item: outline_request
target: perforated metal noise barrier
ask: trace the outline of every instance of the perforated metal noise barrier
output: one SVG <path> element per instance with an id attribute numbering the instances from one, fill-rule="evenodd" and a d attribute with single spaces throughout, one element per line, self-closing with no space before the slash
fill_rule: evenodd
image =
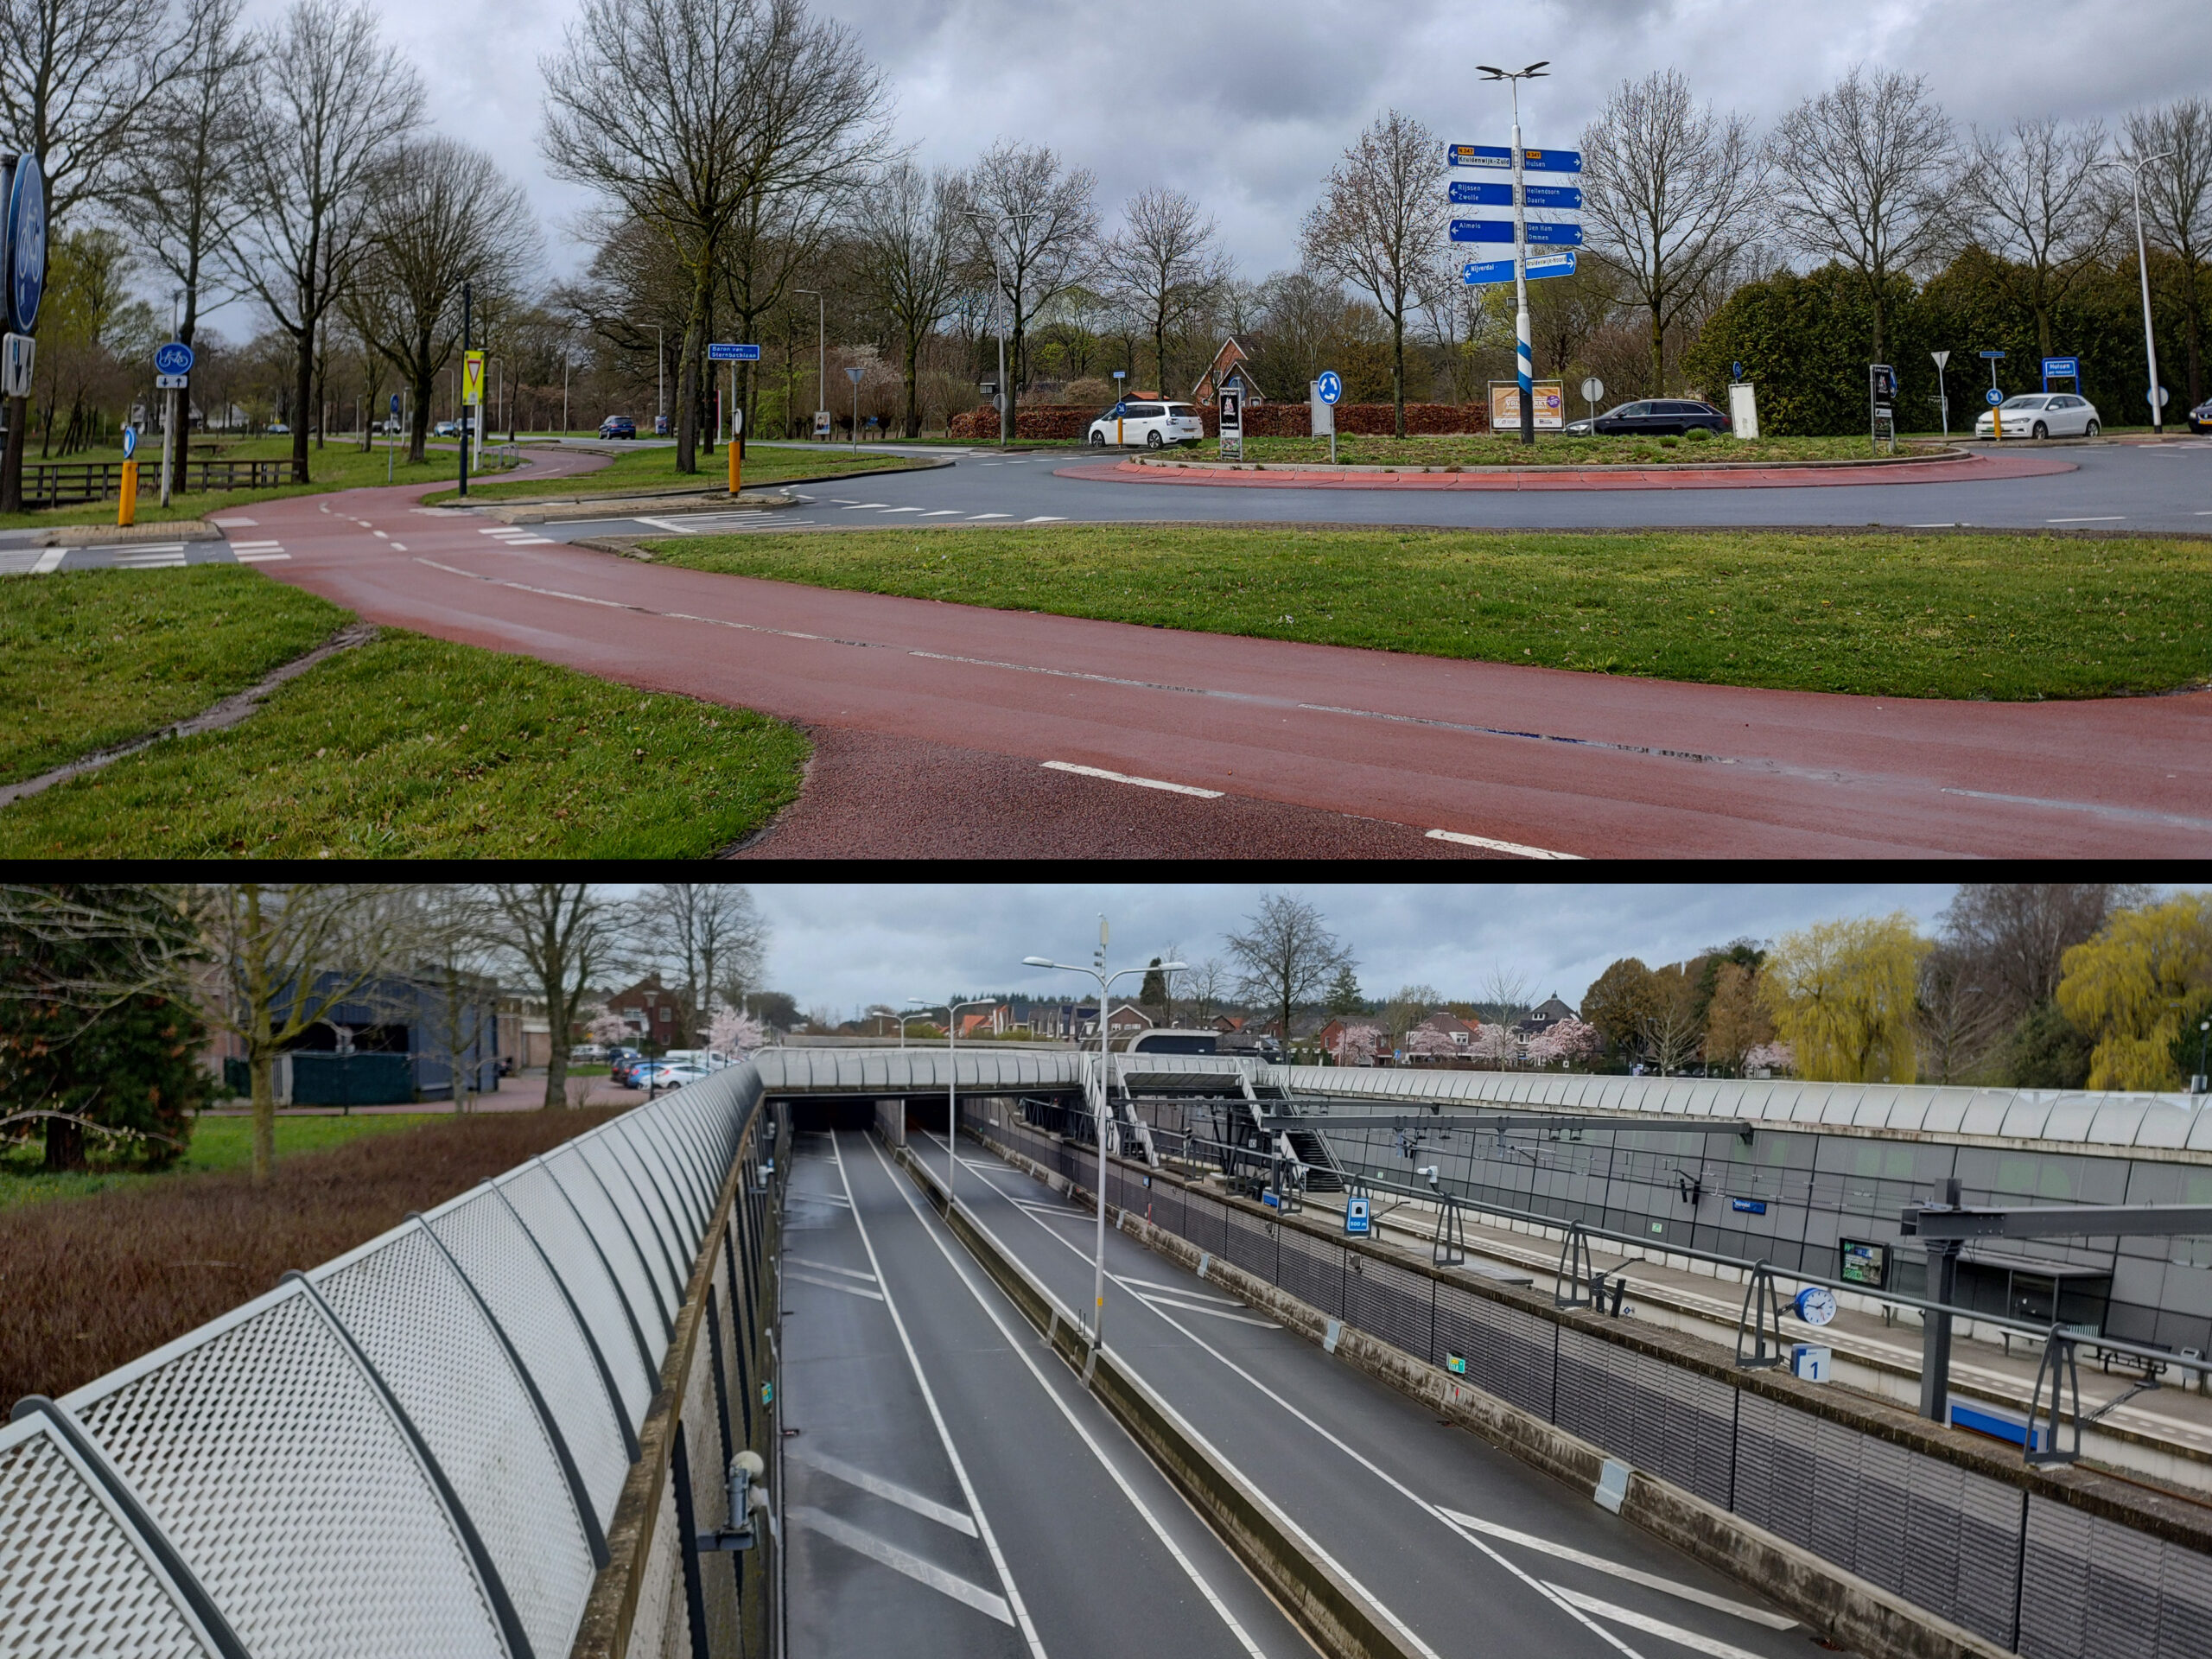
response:
<path id="1" fill-rule="evenodd" d="M 760 1072 L 744 1063 L 634 1109 L 314 1269 L 59 1401 L 27 1397 L 0 1434 L 0 1659 L 75 1655 L 220 1659 L 551 1658 L 570 1650 L 596 1572 L 608 1562 L 607 1535 L 671 1338 L 673 1321 L 761 1102 Z M 751 1230 L 734 1224 L 716 1244 L 716 1283 L 745 1262 Z"/>

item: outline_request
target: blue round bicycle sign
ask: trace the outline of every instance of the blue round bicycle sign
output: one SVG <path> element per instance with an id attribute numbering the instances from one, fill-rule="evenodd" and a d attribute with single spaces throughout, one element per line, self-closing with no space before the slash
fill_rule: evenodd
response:
<path id="1" fill-rule="evenodd" d="M 1328 371 L 1319 376 L 1317 382 L 1319 394 L 1323 403 L 1329 405 L 1335 405 L 1341 398 L 1343 389 L 1341 379 L 1337 372 Z"/>
<path id="2" fill-rule="evenodd" d="M 10 324 L 16 332 L 28 334 L 33 330 L 42 296 L 46 264 L 47 218 L 42 175 L 36 157 L 23 154 L 16 161 L 6 215 L 6 296 Z"/>
<path id="3" fill-rule="evenodd" d="M 189 372 L 195 360 L 194 354 L 189 346 L 179 341 L 171 341 L 160 346 L 155 355 L 154 363 L 156 372 L 165 375 L 182 375 Z"/>

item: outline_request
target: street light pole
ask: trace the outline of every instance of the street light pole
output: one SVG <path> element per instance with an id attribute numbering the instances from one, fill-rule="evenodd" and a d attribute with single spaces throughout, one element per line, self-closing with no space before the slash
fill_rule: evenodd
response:
<path id="1" fill-rule="evenodd" d="M 922 1005 L 931 1011 L 944 1006 L 948 1014 L 948 1160 L 946 1179 L 946 1194 L 948 1215 L 951 1207 L 957 1158 L 957 1039 L 960 1008 L 994 1006 L 993 998 Z M 910 1000 L 910 1005 L 921 1003 L 918 998 Z"/>
<path id="2" fill-rule="evenodd" d="M 986 226 L 982 213 L 971 210 L 965 214 L 984 237 L 992 259 L 994 274 L 994 320 L 996 325 L 998 349 L 998 389 L 1001 448 L 1012 445 L 1017 429 L 1014 405 L 1007 375 L 1006 324 L 1000 303 L 1006 298 L 1004 280 L 1000 273 L 997 239 L 993 230 Z M 1033 213 L 1007 214 L 1009 225 L 1025 225 L 1037 215 Z"/>
<path id="3" fill-rule="evenodd" d="M 1108 973 L 1103 963 L 1108 938 L 1107 918 L 1100 915 L 1100 940 L 1092 967 L 1059 963 L 1044 957 L 1024 957 L 1024 965 L 1076 972 L 1093 978 L 1099 986 L 1098 1019 L 1101 1042 L 1096 1112 L 1098 1157 L 1094 1283 L 1094 1314 L 1090 1336 L 1093 1352 L 1102 1347 L 1105 1279 L 1103 1260 L 1108 1167 L 1108 1084 L 1110 985 L 1119 978 L 1151 971 L 1150 967 L 1136 967 Z M 1158 964 L 1159 972 L 1182 971 L 1187 965 L 1179 962 Z"/>
<path id="4" fill-rule="evenodd" d="M 1507 81 L 1512 92 L 1512 118 L 1510 146 L 1515 233 L 1514 262 L 1516 302 L 1516 356 L 1521 442 L 1527 446 L 1534 446 L 1532 322 L 1528 302 L 1526 268 L 1527 224 L 1522 138 L 1517 105 L 1517 85 L 1522 79 L 1544 78 L 1547 60 L 1515 73 L 1484 66 L 1478 67 L 1489 79 Z"/>
<path id="5" fill-rule="evenodd" d="M 2140 178 L 2143 167 L 2170 158 L 2176 153 L 2171 150 L 2155 156 L 2134 159 L 2117 158 L 2130 168 L 2148 372 L 2150 378 L 2149 398 L 2154 435 L 2163 435 L 2163 414 L 2152 321 L 2152 302 L 2147 273 L 2147 262 L 2140 203 Z"/>

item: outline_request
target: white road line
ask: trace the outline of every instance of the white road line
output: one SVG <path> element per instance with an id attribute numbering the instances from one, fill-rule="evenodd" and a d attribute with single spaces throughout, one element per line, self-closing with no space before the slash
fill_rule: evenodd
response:
<path id="1" fill-rule="evenodd" d="M 2104 515 L 2046 519 L 2046 523 L 2053 524 L 2065 524 L 2105 522 L 2116 522 L 2124 520 L 2126 515 Z"/>
<path id="2" fill-rule="evenodd" d="M 289 553 L 279 550 L 271 550 L 234 555 L 235 561 L 240 563 L 250 563 L 267 562 L 289 561 L 291 556 Z"/>
<path id="3" fill-rule="evenodd" d="M 52 573 L 60 565 L 70 550 L 66 547 L 57 547 L 42 551 L 32 567 L 32 573 L 41 575 Z"/>
<path id="4" fill-rule="evenodd" d="M 1548 1581 L 1547 1587 L 1573 1607 L 1691 1649 L 1717 1659 L 1761 1659 L 1751 1651 Z"/>
<path id="5" fill-rule="evenodd" d="M 409 550 L 403 544 L 394 542 L 390 544 L 391 550 L 405 552 Z"/>
<path id="6" fill-rule="evenodd" d="M 873 1275 L 859 1270 L 843 1268 L 818 1262 L 793 1254 L 787 1249 L 784 1254 L 783 1259 L 817 1271 L 828 1272 L 858 1280 L 872 1285 L 876 1282 Z"/>
<path id="7" fill-rule="evenodd" d="M 271 538 L 254 539 L 242 539 L 232 538 L 228 543 L 234 551 L 277 548 L 283 544 L 280 540 Z"/>
<path id="8" fill-rule="evenodd" d="M 923 510 L 916 506 L 900 506 L 890 507 L 885 510 L 887 513 L 920 513 Z"/>
<path id="9" fill-rule="evenodd" d="M 249 518 L 211 518 L 207 520 L 210 524 L 219 528 L 253 527 L 257 526 L 257 520 Z"/>
<path id="10" fill-rule="evenodd" d="M 548 544 L 551 538 L 537 536 L 518 536 L 501 538 L 499 544 L 510 547 Z"/>
<path id="11" fill-rule="evenodd" d="M 1523 857 L 1548 860 L 1573 860 L 1580 862 L 1580 855 L 1495 839 L 1433 828 L 1426 832 L 1426 838 L 1473 846 Z"/>
<path id="12" fill-rule="evenodd" d="M 1045 1648 L 1013 1579 L 1011 1572 L 942 1414 L 895 1301 L 888 1295 L 887 1286 L 882 1298 L 942 1444 L 1006 1593 L 1016 1622 L 1034 1659 L 1046 1659 Z M 832 1132 L 831 1149 L 847 1205 L 851 1211 L 861 1241 L 879 1283 L 883 1283 L 880 1267 L 863 1217 L 854 1201 L 836 1137 Z"/>
<path id="13" fill-rule="evenodd" d="M 1283 1328 L 1279 1323 L 1243 1314 L 1231 1313 L 1220 1309 L 1173 1300 L 1159 1295 L 1136 1292 L 1138 1298 L 1156 1309 L 1171 1308 L 1273 1330 Z"/>
<path id="14" fill-rule="evenodd" d="M 788 1195 L 792 1198 L 803 1201 L 816 1202 L 849 1208 L 849 1200 L 834 1194 L 804 1192 L 794 1188 Z"/>
<path id="15" fill-rule="evenodd" d="M 1204 1596 L 1252 1659 L 1265 1659 L 1265 1656 L 1204 1577 L 1057 1390 L 1049 1384 L 1029 1351 L 1033 1339 L 1029 1334 L 1014 1331 L 970 1278 L 968 1269 L 954 1256 L 918 1204 L 910 1185 L 892 1170 L 880 1148 L 871 1141 L 871 1147 L 926 1234 L 1041 1389 L 1154 1534 Z"/>
<path id="16" fill-rule="evenodd" d="M 1922 524 L 1907 524 L 1907 528 L 1955 528 L 1966 527 L 1961 521 L 1944 521 Z"/>
<path id="17" fill-rule="evenodd" d="M 967 521 L 971 522 L 989 519 L 999 519 L 1009 518 L 1009 514 L 1000 512 L 985 512 L 969 516 Z"/>
<path id="18" fill-rule="evenodd" d="M 958 510 L 946 509 L 929 511 L 922 515 L 925 517 L 958 516 Z"/>
<path id="19" fill-rule="evenodd" d="M 979 1535 L 973 1519 L 966 1514 L 830 1456 L 800 1446 L 785 1448 L 785 1459 L 804 1465 L 861 1491 L 865 1491 L 971 1537 Z"/>
<path id="20" fill-rule="evenodd" d="M 1065 517 L 1039 516 L 1026 519 L 1024 523 L 1032 524 L 1058 522 L 1068 522 Z"/>
<path id="21" fill-rule="evenodd" d="M 1127 1287 L 1161 1292 L 1172 1295 L 1233 1308 L 1246 1308 L 1248 1305 L 1232 1299 L 1209 1295 L 1187 1290 L 1179 1286 L 1143 1280 L 1120 1274 L 1110 1274 L 1116 1281 Z"/>
<path id="22" fill-rule="evenodd" d="M 378 538 L 390 540 L 388 532 L 378 530 L 372 530 L 372 534 Z"/>
<path id="23" fill-rule="evenodd" d="M 1421 1509 L 1477 1548 L 1529 1588 L 1551 1600 L 1597 1637 L 1630 1659 L 1643 1659 L 1643 1656 L 1570 1604 L 1552 1594 L 1548 1586 L 1529 1574 L 1478 1536 L 1454 1524 L 1440 1508 L 1429 1503 L 1258 1378 L 1231 1360 L 1170 1314 L 1136 1298 L 1167 1325 Z M 1090 1255 L 1046 1227 L 1045 1232 L 1088 1262 Z M 1408 1630 L 1405 1634 L 1426 1652 L 1431 1652 Z"/>
<path id="24" fill-rule="evenodd" d="M 1798 1622 L 1787 1617 L 1687 1586 L 1668 1579 L 1459 1511 L 1445 1509 L 1444 1515 L 1460 1525 L 1505 1541 L 1721 1611 L 1777 1630 L 1797 1628 Z"/>
<path id="25" fill-rule="evenodd" d="M 1223 792 L 1170 782 L 1124 774 L 1100 768 L 1049 760 L 1040 765 L 1045 768 L 1105 780 L 1207 799 L 1221 799 Z"/>
<path id="26" fill-rule="evenodd" d="M 640 518 L 632 521 L 671 531 L 677 534 L 690 535 L 698 533 L 693 527 L 663 518 Z"/>
<path id="27" fill-rule="evenodd" d="M 864 1299 L 883 1301 L 885 1298 L 880 1292 L 793 1268 L 787 1268 L 784 1270 L 788 1277 Z"/>
<path id="28" fill-rule="evenodd" d="M 478 534 L 490 537 L 505 537 L 528 534 L 527 531 L 513 524 L 479 528 Z"/>
<path id="29" fill-rule="evenodd" d="M 885 508 L 888 504 L 863 502 L 852 504 L 844 507 L 846 511 L 873 510 Z"/>
<path id="30" fill-rule="evenodd" d="M 1005 1599 L 818 1510 L 799 1505 L 790 1511 L 791 1520 L 1009 1625 L 1016 1623 Z"/>

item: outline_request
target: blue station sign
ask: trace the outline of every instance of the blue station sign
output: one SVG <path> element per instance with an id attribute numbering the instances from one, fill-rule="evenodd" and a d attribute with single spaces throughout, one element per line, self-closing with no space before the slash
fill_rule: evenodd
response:
<path id="1" fill-rule="evenodd" d="M 1449 200 L 1454 206 L 1512 207 L 1512 187 L 1510 181 L 1466 181 L 1453 180 L 1449 183 Z M 1573 186 L 1524 185 L 1528 208 L 1577 211 L 1584 206 L 1581 188 Z"/>

